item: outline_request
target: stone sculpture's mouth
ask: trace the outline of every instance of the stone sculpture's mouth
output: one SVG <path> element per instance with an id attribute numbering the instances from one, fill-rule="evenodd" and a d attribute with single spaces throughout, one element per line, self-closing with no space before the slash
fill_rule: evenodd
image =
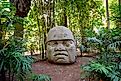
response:
<path id="1" fill-rule="evenodd" d="M 68 53 L 66 52 L 57 52 L 54 54 L 55 60 L 56 62 L 61 63 L 65 63 L 68 59 Z"/>
<path id="2" fill-rule="evenodd" d="M 62 56 L 60 55 L 64 56 L 68 56 L 68 54 L 64 53 L 57 53 L 53 56 Z"/>

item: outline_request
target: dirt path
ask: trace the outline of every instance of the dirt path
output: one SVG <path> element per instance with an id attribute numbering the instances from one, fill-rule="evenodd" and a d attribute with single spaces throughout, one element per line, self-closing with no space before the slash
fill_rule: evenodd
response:
<path id="1" fill-rule="evenodd" d="M 58 65 L 49 63 L 46 61 L 37 62 L 33 64 L 33 72 L 39 74 L 46 74 L 51 76 L 52 80 L 53 81 L 80 81 L 80 65 L 85 64 L 90 60 L 93 58 L 85 57 L 78 57 L 76 63 L 69 65 Z"/>

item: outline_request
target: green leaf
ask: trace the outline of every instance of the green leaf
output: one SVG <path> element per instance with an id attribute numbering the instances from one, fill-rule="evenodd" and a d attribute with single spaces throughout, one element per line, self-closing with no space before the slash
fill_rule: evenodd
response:
<path id="1" fill-rule="evenodd" d="M 121 61 L 119 64 L 119 68 L 121 71 Z"/>
<path id="2" fill-rule="evenodd" d="M 51 81 L 51 78 L 47 75 L 40 74 L 38 75 L 33 75 L 33 79 L 32 77 L 33 81 Z"/>
<path id="3" fill-rule="evenodd" d="M 2 69 L 4 64 L 4 60 L 3 59 L 0 63 L 0 72 L 1 70 Z"/>

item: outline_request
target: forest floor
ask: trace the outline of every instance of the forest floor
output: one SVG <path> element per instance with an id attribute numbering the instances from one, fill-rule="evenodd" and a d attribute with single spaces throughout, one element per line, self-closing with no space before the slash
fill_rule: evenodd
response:
<path id="1" fill-rule="evenodd" d="M 52 64 L 47 61 L 39 61 L 35 63 L 32 65 L 33 71 L 34 73 L 39 74 L 46 74 L 50 76 L 52 80 L 53 81 L 88 81 L 86 80 L 82 80 L 80 79 L 81 73 L 81 71 L 80 66 L 86 64 L 91 60 L 94 58 L 92 57 L 77 57 L 76 62 L 74 64 L 66 65 L 62 65 Z"/>

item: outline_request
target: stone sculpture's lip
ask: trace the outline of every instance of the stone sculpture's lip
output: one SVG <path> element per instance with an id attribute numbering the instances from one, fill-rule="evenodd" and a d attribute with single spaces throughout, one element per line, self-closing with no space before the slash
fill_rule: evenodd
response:
<path id="1" fill-rule="evenodd" d="M 55 61 L 59 63 L 60 61 L 64 63 L 65 61 L 66 63 L 66 57 L 68 57 L 68 53 L 64 51 L 65 52 L 58 52 L 54 54 L 55 60 Z"/>
<path id="2" fill-rule="evenodd" d="M 58 57 L 57 59 L 56 57 L 56 62 L 61 61 L 65 61 L 67 60 L 63 57 Z"/>
<path id="3" fill-rule="evenodd" d="M 68 54 L 66 53 L 58 53 L 54 54 L 54 56 L 65 55 L 63 56 L 68 56 Z"/>

